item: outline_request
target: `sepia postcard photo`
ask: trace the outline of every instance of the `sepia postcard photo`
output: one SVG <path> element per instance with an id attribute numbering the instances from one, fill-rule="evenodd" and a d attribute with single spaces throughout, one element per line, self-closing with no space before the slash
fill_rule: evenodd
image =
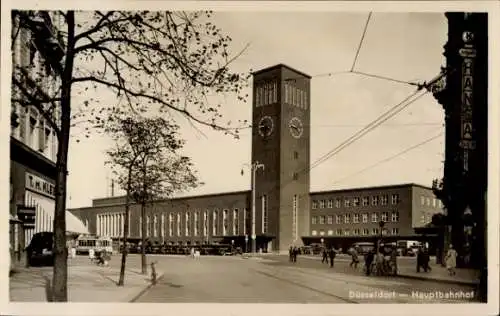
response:
<path id="1" fill-rule="evenodd" d="M 498 313 L 498 192 L 498 122 L 499 4 L 494 1 L 369 1 L 73 1 L 2 1 L 2 102 L 0 143 L 3 151 L 1 192 L 4 210 L 1 265 L 4 269 L 1 313 L 7 315 L 85 315 L 242 314 L 337 315 L 394 314 L 493 315 Z"/>

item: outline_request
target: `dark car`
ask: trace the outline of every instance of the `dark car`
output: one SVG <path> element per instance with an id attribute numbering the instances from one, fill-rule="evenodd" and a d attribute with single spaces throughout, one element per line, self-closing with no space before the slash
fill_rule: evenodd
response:
<path id="1" fill-rule="evenodd" d="M 28 264 L 30 266 L 47 265 L 52 266 L 54 263 L 54 257 L 53 250 L 54 240 L 52 232 L 41 232 L 34 234 L 27 248 L 26 247 Z"/>

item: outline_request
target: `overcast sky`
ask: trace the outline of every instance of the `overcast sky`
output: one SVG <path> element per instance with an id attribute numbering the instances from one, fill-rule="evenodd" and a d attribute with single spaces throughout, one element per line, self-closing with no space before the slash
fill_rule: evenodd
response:
<path id="1" fill-rule="evenodd" d="M 311 87 L 311 163 L 315 161 L 341 143 L 390 108 L 415 91 L 415 86 L 351 74 L 317 75 L 346 71 L 351 68 L 369 12 L 344 13 L 286 12 L 215 12 L 214 22 L 233 38 L 233 52 L 237 52 L 250 42 L 248 50 L 232 65 L 236 71 L 258 70 L 281 62 L 312 76 Z M 412 182 L 430 186 L 434 178 L 441 177 L 444 148 L 443 136 L 384 163 L 378 163 L 444 131 L 442 107 L 428 94 L 412 104 L 393 118 L 311 171 L 311 191 L 338 189 Z M 358 71 L 405 81 L 425 81 L 435 77 L 444 61 L 442 54 L 447 34 L 446 20 L 443 13 L 373 13 L 355 68 Z M 187 140 L 185 151 L 193 160 L 204 186 L 187 193 L 189 195 L 224 192 L 250 189 L 250 177 L 248 171 L 242 176 L 240 172 L 243 164 L 251 162 L 251 130 L 243 130 L 240 140 L 200 127 L 204 136 L 182 121 L 182 136 Z M 110 170 L 104 164 L 106 157 L 103 152 L 113 144 L 103 137 L 95 136 L 76 143 L 76 136 L 71 139 L 69 158 L 68 208 L 91 206 L 91 199 L 110 195 Z M 242 103 L 226 97 L 223 113 L 228 120 L 251 119 L 251 103 Z"/>

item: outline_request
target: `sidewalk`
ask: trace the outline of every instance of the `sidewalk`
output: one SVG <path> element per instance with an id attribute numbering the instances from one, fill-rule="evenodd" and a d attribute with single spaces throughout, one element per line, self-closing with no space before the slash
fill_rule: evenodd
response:
<path id="1" fill-rule="evenodd" d="M 142 275 L 139 268 L 132 267 L 127 269 L 125 275 L 125 285 L 122 287 L 117 286 L 120 270 L 116 266 L 104 267 L 90 264 L 87 260 L 69 260 L 68 265 L 68 302 L 128 302 L 132 301 L 145 290 L 152 286 L 150 275 Z M 51 301 L 50 292 L 53 271 L 53 267 L 34 267 L 30 268 L 18 268 L 16 272 L 9 279 L 10 297 L 10 302 L 42 302 Z M 164 274 L 160 271 L 158 271 L 158 279 Z"/>
<path id="2" fill-rule="evenodd" d="M 450 276 L 445 268 L 431 260 L 430 264 L 432 271 L 426 272 L 422 270 L 418 274 L 416 271 L 416 259 L 411 257 L 398 257 L 398 277 L 421 280 L 428 280 L 437 281 L 445 283 L 469 285 L 479 285 L 479 271 L 472 269 L 456 269 L 456 276 Z M 349 256 L 337 256 L 334 262 L 350 262 Z M 321 260 L 322 256 L 301 256 L 301 258 L 306 258 L 312 260 Z"/>

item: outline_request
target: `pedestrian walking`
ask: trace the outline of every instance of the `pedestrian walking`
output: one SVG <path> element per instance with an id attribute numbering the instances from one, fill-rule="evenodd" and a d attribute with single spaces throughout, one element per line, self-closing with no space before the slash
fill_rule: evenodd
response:
<path id="1" fill-rule="evenodd" d="M 376 270 L 378 276 L 380 276 L 385 274 L 384 263 L 385 260 L 384 255 L 382 251 L 382 249 L 378 249 L 378 251 L 375 258 Z"/>
<path id="2" fill-rule="evenodd" d="M 456 266 L 457 253 L 455 249 L 453 249 L 453 245 L 451 245 L 450 244 L 449 249 L 445 258 L 446 266 L 449 273 L 449 275 L 454 275 L 456 274 L 455 270 Z"/>
<path id="3" fill-rule="evenodd" d="M 329 249 L 330 266 L 332 269 L 334 266 L 334 260 L 336 255 L 336 251 L 333 246 Z"/>
<path id="4" fill-rule="evenodd" d="M 325 263 L 325 261 L 328 265 L 328 256 L 327 251 L 325 247 L 323 247 L 322 252 L 322 263 Z"/>
<path id="5" fill-rule="evenodd" d="M 294 247 L 293 250 L 293 262 L 296 263 L 297 261 L 297 256 L 299 251 L 297 247 Z"/>
<path id="6" fill-rule="evenodd" d="M 425 272 L 431 271 L 432 270 L 429 264 L 430 260 L 430 258 L 429 253 L 427 248 L 426 248 L 424 249 L 423 250 L 422 259 L 422 263 L 424 271 Z"/>
<path id="7" fill-rule="evenodd" d="M 397 275 L 398 268 L 397 261 L 397 255 L 398 255 L 396 246 L 393 246 L 392 249 L 390 256 L 390 264 L 392 271 L 392 275 Z"/>
<path id="8" fill-rule="evenodd" d="M 352 267 L 354 267 L 354 269 L 357 269 L 357 266 L 359 262 L 358 253 L 356 248 L 351 248 L 351 262 L 349 266 Z"/>
<path id="9" fill-rule="evenodd" d="M 423 261 L 424 263 L 424 256 L 422 247 L 420 246 L 417 250 L 417 261 L 416 272 L 418 273 L 420 272 L 420 268 L 424 266 Z"/>
<path id="10" fill-rule="evenodd" d="M 293 248 L 294 247 L 290 246 L 289 251 L 289 261 L 292 262 L 293 262 Z"/>
<path id="11" fill-rule="evenodd" d="M 365 272 L 367 276 L 370 276 L 374 259 L 374 250 L 372 249 L 370 250 L 369 250 L 365 257 Z"/>

